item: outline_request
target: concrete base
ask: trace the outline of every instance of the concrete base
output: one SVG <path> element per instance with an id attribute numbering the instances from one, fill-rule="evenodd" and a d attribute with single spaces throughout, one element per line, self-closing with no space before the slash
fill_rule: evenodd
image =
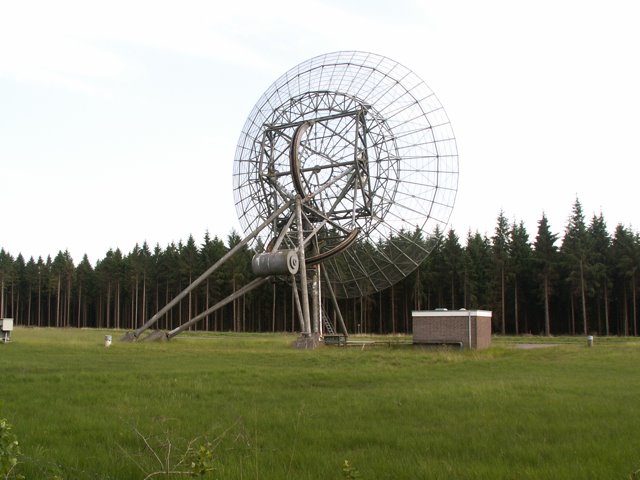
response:
<path id="1" fill-rule="evenodd" d="M 127 332 L 120 340 L 124 342 L 132 342 L 136 341 L 136 336 L 135 338 L 134 332 Z"/>
<path id="2" fill-rule="evenodd" d="M 310 335 L 302 335 L 295 340 L 292 344 L 292 347 L 298 349 L 314 349 L 322 344 L 319 334 L 312 334 Z"/>
<path id="3" fill-rule="evenodd" d="M 156 330 L 158 331 L 154 331 L 150 334 L 142 339 L 144 341 L 168 341 L 168 336 L 167 332 L 160 330 Z"/>

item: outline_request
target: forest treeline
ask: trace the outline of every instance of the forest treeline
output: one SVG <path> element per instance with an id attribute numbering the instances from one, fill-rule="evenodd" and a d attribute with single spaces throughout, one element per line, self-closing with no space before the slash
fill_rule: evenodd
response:
<path id="1" fill-rule="evenodd" d="M 553 233 L 545 214 L 539 220 L 536 234 L 532 238 L 522 222 L 509 222 L 503 211 L 499 213 L 492 237 L 470 232 L 462 240 L 452 228 L 446 234 L 436 229 L 426 241 L 436 244 L 430 256 L 409 276 L 389 289 L 365 297 L 339 301 L 348 331 L 359 333 L 409 333 L 411 329 L 411 311 L 440 308 L 492 310 L 494 332 L 505 334 L 565 334 L 638 335 L 637 297 L 640 260 L 640 235 L 620 223 L 610 235 L 602 213 L 586 221 L 581 202 L 576 198 L 562 236 Z M 240 235 L 232 231 L 226 242 L 207 233 L 199 245 L 191 235 L 186 242 L 172 243 L 163 249 L 157 244 L 152 250 L 145 242 L 125 255 L 118 249 L 109 251 L 93 267 L 86 256 L 76 265 L 68 252 L 60 252 L 53 258 L 24 259 L 0 248 L 0 317 L 13 318 L 17 326 L 88 327 L 134 329 L 140 326 L 210 266 L 241 241 Z M 203 319 L 195 328 L 216 331 L 299 331 L 291 287 L 282 281 L 262 286 Z M 163 317 L 156 328 L 173 329 L 245 285 L 253 276 L 250 265 L 253 252 L 245 247 Z M 413 238 L 424 238 L 420 231 Z"/>

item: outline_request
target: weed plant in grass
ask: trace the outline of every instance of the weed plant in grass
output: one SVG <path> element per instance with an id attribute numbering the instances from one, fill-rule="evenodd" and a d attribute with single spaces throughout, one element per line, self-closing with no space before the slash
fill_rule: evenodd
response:
<path id="1" fill-rule="evenodd" d="M 24 455 L 21 472 L 29 478 L 45 478 L 55 473 L 67 479 L 141 479 L 160 466 L 146 442 L 165 458 L 169 443 L 175 464 L 188 446 L 212 442 L 216 470 L 204 478 L 341 479 L 345 459 L 367 479 L 559 479 L 624 479 L 640 467 L 637 443 L 640 421 L 636 402 L 640 395 L 637 367 L 640 357 L 640 341 L 597 339 L 594 348 L 587 348 L 584 339 L 550 339 L 560 347 L 526 350 L 512 348 L 516 338 L 495 339 L 493 348 L 483 351 L 424 350 L 410 347 L 322 348 L 310 352 L 291 349 L 292 336 L 187 334 L 167 343 L 120 343 L 104 348 L 104 334 L 120 338 L 121 332 L 16 328 L 11 344 L 0 345 L 1 397 L 0 417 L 5 416 L 13 425 Z"/>

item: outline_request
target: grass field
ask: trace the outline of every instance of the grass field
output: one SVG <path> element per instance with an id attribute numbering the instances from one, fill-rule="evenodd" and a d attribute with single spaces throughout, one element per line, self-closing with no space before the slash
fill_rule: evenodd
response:
<path id="1" fill-rule="evenodd" d="M 66 479 L 142 479 L 167 464 L 176 465 L 187 447 L 210 443 L 216 469 L 204 478 L 239 479 L 343 479 L 342 465 L 346 459 L 364 479 L 628 479 L 640 466 L 640 340 L 596 338 L 594 348 L 587 348 L 585 338 L 496 338 L 491 349 L 483 351 L 423 350 L 410 347 L 322 348 L 311 352 L 291 349 L 292 335 L 184 335 L 168 343 L 122 343 L 117 340 L 123 332 L 16 328 L 11 344 L 0 345 L 0 416 L 9 419 L 24 454 L 18 471 L 30 479 L 60 477 Z M 517 349 L 515 343 L 545 341 L 560 345 L 548 348 Z M 104 348 L 104 334 L 114 334 L 113 346 Z"/>

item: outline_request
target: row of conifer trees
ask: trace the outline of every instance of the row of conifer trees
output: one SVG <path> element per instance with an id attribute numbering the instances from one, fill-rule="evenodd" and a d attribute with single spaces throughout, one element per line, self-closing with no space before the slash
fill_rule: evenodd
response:
<path id="1" fill-rule="evenodd" d="M 452 228 L 445 234 L 438 229 L 426 240 L 436 244 L 431 254 L 413 273 L 391 288 L 365 297 L 340 301 L 342 313 L 350 333 L 411 333 L 411 310 L 442 308 L 453 309 L 484 309 L 493 311 L 493 331 L 504 334 L 565 334 L 638 335 L 637 295 L 640 260 L 640 236 L 629 227 L 618 224 L 611 235 L 601 213 L 586 221 L 580 201 L 576 199 L 562 237 L 552 231 L 545 215 L 539 220 L 536 234 L 531 236 L 522 222 L 509 222 L 503 212 L 499 213 L 493 235 L 489 236 L 468 232 L 463 242 Z M 119 249 L 111 250 L 93 266 L 86 256 L 76 265 L 68 252 L 60 252 L 52 258 L 25 259 L 0 249 L 0 317 L 13 318 L 18 325 L 60 327 L 137 328 L 242 239 L 233 231 L 225 242 L 206 233 L 200 245 L 190 235 L 187 241 L 151 249 L 145 242 L 125 255 Z M 236 300 L 202 320 L 193 328 L 217 331 L 299 331 L 291 286 L 284 283 L 269 283 Z M 252 277 L 250 266 L 252 250 L 244 248 L 161 319 L 156 327 L 167 329 L 175 328 L 246 284 Z"/>

